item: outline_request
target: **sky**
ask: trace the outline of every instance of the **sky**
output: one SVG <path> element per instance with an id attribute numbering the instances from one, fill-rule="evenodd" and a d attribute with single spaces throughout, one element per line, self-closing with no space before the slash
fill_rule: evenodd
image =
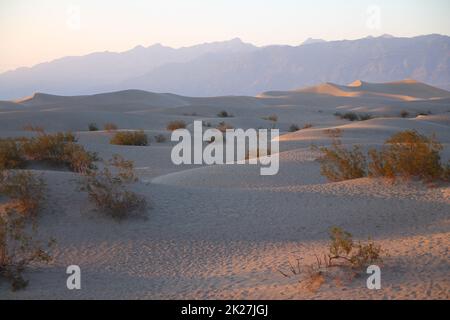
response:
<path id="1" fill-rule="evenodd" d="M 413 36 L 434 33 L 450 35 L 450 0 L 442 0 L 268 0 L 121 0 L 0 0 L 0 72 L 48 61 L 67 55 L 81 55 L 99 51 L 126 51 L 138 45 L 148 46 L 157 42 L 172 47 L 187 46 L 207 42 L 228 40 L 236 37 L 259 46 L 273 44 L 300 45 L 307 37 L 329 40 L 355 39 L 373 35 L 391 34 L 397 36 Z"/>

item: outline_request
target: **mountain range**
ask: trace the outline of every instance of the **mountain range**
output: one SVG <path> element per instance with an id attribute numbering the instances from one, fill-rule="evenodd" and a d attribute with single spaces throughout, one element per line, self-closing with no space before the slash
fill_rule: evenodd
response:
<path id="1" fill-rule="evenodd" d="M 309 39 L 299 46 L 275 45 L 259 47 L 244 42 L 237 38 L 227 41 L 209 43 L 175 49 L 158 44 L 147 47 L 139 46 L 121 53 L 107 52 L 98 52 L 83 56 L 66 57 L 27 68 L 21 68 L 0 74 L 0 99 L 11 100 L 30 95 L 36 92 L 45 92 L 61 95 L 77 95 L 131 89 L 138 89 L 156 92 L 169 92 L 189 96 L 253 95 L 270 90 L 288 90 L 328 82 L 346 84 L 358 79 L 369 82 L 385 82 L 411 78 L 444 89 L 450 89 L 450 36 L 433 34 L 409 38 L 402 38 L 385 35 L 378 37 L 368 37 L 357 40 L 327 41 L 316 39 Z"/>

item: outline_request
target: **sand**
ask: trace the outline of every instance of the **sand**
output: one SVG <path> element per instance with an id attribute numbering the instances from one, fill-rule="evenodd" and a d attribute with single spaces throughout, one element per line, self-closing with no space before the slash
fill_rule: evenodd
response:
<path id="1" fill-rule="evenodd" d="M 321 176 L 316 154 L 310 150 L 310 144 L 325 145 L 331 142 L 324 129 L 339 128 L 343 131 L 342 142 L 347 145 L 360 144 L 365 148 L 379 145 L 394 132 L 406 129 L 415 129 L 426 134 L 435 133 L 444 146 L 444 160 L 450 159 L 450 120 L 448 94 L 411 81 L 403 81 L 400 85 L 356 83 L 339 90 L 364 90 L 370 93 L 353 95 L 295 91 L 263 93 L 257 97 L 228 97 L 194 98 L 134 91 L 79 97 L 61 97 L 39 94 L 19 102 L 0 102 L 0 137 L 31 135 L 22 128 L 29 123 L 45 127 L 48 131 L 73 130 L 81 143 L 106 159 L 116 152 L 135 162 L 139 179 L 132 189 L 145 196 L 152 207 L 145 219 L 132 219 L 118 223 L 93 211 L 86 194 L 77 190 L 77 174 L 52 170 L 38 170 L 49 186 L 47 206 L 40 218 L 41 235 L 54 237 L 58 243 L 52 252 L 55 260 L 48 265 L 35 264 L 24 273 L 30 282 L 26 290 L 12 293 L 6 283 L 0 283 L 0 299 L 354 299 L 450 299 L 449 263 L 450 227 L 450 189 L 447 184 L 430 188 L 418 182 L 392 184 L 380 179 L 361 179 L 331 183 Z M 189 123 L 197 119 L 217 123 L 223 120 L 238 128 L 271 127 L 272 123 L 261 118 L 276 113 L 279 119 L 275 126 L 280 128 L 280 172 L 274 176 L 260 176 L 258 165 L 174 166 L 169 158 L 173 142 L 157 143 L 153 141 L 146 147 L 116 146 L 108 144 L 112 133 L 87 131 L 88 124 L 95 121 L 100 127 L 107 122 L 116 122 L 121 130 L 144 129 L 150 137 L 161 133 L 169 137 L 165 127 L 168 121 L 181 119 Z M 364 240 L 370 237 L 385 248 L 389 254 L 382 265 L 382 290 L 367 290 L 365 276 L 342 282 L 328 281 L 314 292 L 295 277 L 285 279 L 278 270 L 299 259 L 302 265 L 313 263 L 314 255 L 327 251 L 328 229 L 332 226 L 339 226 L 351 232 L 356 239 Z M 369 121 L 351 122 L 335 118 L 335 111 L 359 108 L 378 117 Z M 66 287 L 66 267 L 72 264 L 80 265 L 82 272 L 82 289 L 70 291 Z M 293 122 L 301 126 L 312 123 L 312 128 L 292 133 L 286 132 Z M 222 109 L 235 116 L 223 119 L 216 116 Z M 412 114 L 407 118 L 400 118 L 399 113 L 403 108 Z M 415 117 L 415 113 L 432 111 L 431 115 Z"/>

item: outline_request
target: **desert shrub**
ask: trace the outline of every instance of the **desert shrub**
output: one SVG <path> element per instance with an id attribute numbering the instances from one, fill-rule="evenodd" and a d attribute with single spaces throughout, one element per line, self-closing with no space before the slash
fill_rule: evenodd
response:
<path id="1" fill-rule="evenodd" d="M 40 210 L 41 210 L 45 200 L 45 195 L 46 185 L 42 178 L 38 177 L 31 172 L 27 171 L 2 171 L 0 174 L 0 194 L 1 194 L 7 197 L 11 200 L 6 206 L 13 209 L 17 212 L 25 216 L 36 216 Z"/>
<path id="2" fill-rule="evenodd" d="M 362 114 L 358 115 L 357 113 L 353 112 L 347 112 L 343 114 L 340 112 L 336 112 L 334 115 L 337 117 L 341 119 L 345 119 L 351 121 L 364 121 L 369 120 L 373 118 L 373 116 L 369 114 Z"/>
<path id="3" fill-rule="evenodd" d="M 233 115 L 228 113 L 228 112 L 223 110 L 221 111 L 217 114 L 217 116 L 222 118 L 233 117 Z"/>
<path id="4" fill-rule="evenodd" d="M 157 134 L 159 135 L 154 136 L 156 142 L 158 143 L 162 143 L 166 142 L 167 139 L 165 135 L 161 134 Z"/>
<path id="5" fill-rule="evenodd" d="M 347 150 L 338 139 L 334 139 L 331 147 L 321 147 L 319 148 L 313 147 L 314 150 L 318 150 L 322 152 L 322 156 L 318 160 L 321 166 L 321 174 L 331 181 L 340 181 L 360 178 L 366 176 L 366 158 L 361 150 L 360 146 L 353 146 L 352 150 Z"/>
<path id="6" fill-rule="evenodd" d="M 338 138 L 342 136 L 342 130 L 340 128 L 337 128 L 333 129 L 326 129 L 323 131 L 325 135 L 326 135 L 332 138 Z"/>
<path id="7" fill-rule="evenodd" d="M 289 127 L 288 131 L 291 132 L 295 132 L 300 130 L 300 127 L 298 125 L 294 124 L 293 124 Z"/>
<path id="8" fill-rule="evenodd" d="M 359 116 L 359 120 L 361 121 L 365 121 L 369 120 L 373 118 L 373 116 L 369 114 L 362 114 L 360 115 Z"/>
<path id="9" fill-rule="evenodd" d="M 353 240 L 351 234 L 338 227 L 332 227 L 330 230 L 330 236 L 331 242 L 329 248 L 328 261 L 328 265 L 342 264 L 346 265 L 347 263 L 351 268 L 360 269 L 376 263 L 380 263 L 382 261 L 381 257 L 382 251 L 381 247 L 369 240 L 366 244 L 360 242 L 356 243 Z"/>
<path id="10" fill-rule="evenodd" d="M 140 130 L 141 131 L 124 131 L 118 132 L 110 139 L 110 143 L 116 145 L 125 145 L 140 146 L 144 146 L 148 145 L 148 138 L 144 131 Z"/>
<path id="11" fill-rule="evenodd" d="M 109 132 L 110 131 L 114 131 L 118 129 L 118 126 L 116 124 L 112 123 L 105 123 L 104 128 L 104 130 Z"/>
<path id="12" fill-rule="evenodd" d="M 248 149 L 246 152 L 245 156 L 245 160 L 251 160 L 249 159 L 259 158 L 264 155 L 265 156 L 270 156 L 271 154 L 271 149 L 269 148 L 264 150 L 260 150 L 259 146 L 257 149 L 252 152 L 251 153 Z"/>
<path id="13" fill-rule="evenodd" d="M 341 119 L 346 119 L 350 121 L 354 121 L 358 120 L 358 115 L 356 113 L 352 112 L 347 112 L 342 115 Z"/>
<path id="14" fill-rule="evenodd" d="M 309 123 L 306 123 L 303 127 L 302 129 L 308 129 L 313 127 L 313 125 Z"/>
<path id="15" fill-rule="evenodd" d="M 186 128 L 186 123 L 184 121 L 180 120 L 177 120 L 169 122 L 166 128 L 169 131 L 174 131 L 178 129 L 182 129 Z"/>
<path id="16" fill-rule="evenodd" d="M 137 178 L 134 172 L 134 166 L 132 161 L 128 161 L 116 154 L 112 159 L 105 163 L 103 170 L 90 172 L 85 178 L 81 185 L 81 190 L 87 191 L 90 202 L 94 205 L 97 211 L 103 213 L 116 219 L 121 220 L 131 216 L 134 214 L 139 215 L 146 209 L 147 205 L 145 198 L 127 189 L 127 185 L 137 181 Z M 113 167 L 116 172 L 114 174 L 109 166 Z"/>
<path id="17" fill-rule="evenodd" d="M 299 259 L 294 263 L 288 262 L 288 270 L 278 270 L 283 276 L 288 278 L 305 276 L 299 282 L 306 282 L 308 288 L 315 292 L 331 275 L 335 274 L 336 268 L 347 270 L 351 270 L 352 275 L 357 275 L 363 272 L 370 265 L 383 263 L 382 255 L 387 253 L 381 247 L 370 240 L 364 243 L 360 242 L 354 243 L 352 234 L 338 227 L 332 227 L 329 232 L 330 240 L 328 252 L 321 255 L 315 255 L 315 263 L 306 266 L 302 266 Z M 340 279 L 334 278 L 335 281 Z"/>
<path id="18" fill-rule="evenodd" d="M 22 154 L 20 143 L 18 141 L 8 138 L 10 139 L 0 139 L 0 170 L 20 168 L 24 167 L 25 163 L 25 160 Z"/>
<path id="19" fill-rule="evenodd" d="M 232 128 L 234 127 L 229 124 L 225 122 L 220 122 L 216 127 L 218 130 L 224 133 L 229 129 L 234 129 Z"/>
<path id="20" fill-rule="evenodd" d="M 66 166 L 75 172 L 81 173 L 85 173 L 89 170 L 95 169 L 95 165 L 94 162 L 98 160 L 96 153 L 90 152 L 85 150 L 84 147 L 76 143 L 76 137 L 71 133 L 62 133 L 48 134 L 44 132 L 39 132 L 37 136 L 29 139 L 25 139 L 21 140 L 23 153 L 27 160 L 48 162 L 54 165 Z"/>
<path id="21" fill-rule="evenodd" d="M 400 112 L 400 116 L 403 118 L 407 118 L 409 116 L 409 112 L 405 110 L 403 110 Z"/>
<path id="22" fill-rule="evenodd" d="M 38 126 L 30 124 L 26 124 L 28 125 L 23 126 L 23 130 L 25 131 L 36 132 L 43 132 L 44 130 L 45 129 L 41 126 Z"/>
<path id="23" fill-rule="evenodd" d="M 261 118 L 264 120 L 270 121 L 273 122 L 277 122 L 278 120 L 278 116 L 274 114 L 275 115 L 271 115 Z"/>
<path id="24" fill-rule="evenodd" d="M 34 238 L 37 232 L 37 224 L 34 218 L 30 223 L 30 219 L 8 208 L 5 212 L 0 213 L 0 279 L 4 279 L 10 283 L 12 292 L 23 289 L 28 285 L 28 281 L 23 278 L 23 272 L 30 263 L 37 262 L 42 262 L 46 263 L 50 262 L 52 258 L 46 250 L 51 248 L 54 244 L 54 240 L 51 240 L 45 245 Z"/>
<path id="25" fill-rule="evenodd" d="M 88 130 L 91 131 L 97 131 L 99 130 L 97 125 L 94 123 L 90 123 L 88 126 Z"/>
<path id="26" fill-rule="evenodd" d="M 435 136 L 427 137 L 418 133 L 414 130 L 407 130 L 395 134 L 386 141 L 381 151 L 373 149 L 369 150 L 369 156 L 370 160 L 369 167 L 369 176 L 379 176 L 391 178 L 399 177 L 406 178 L 416 177 L 428 181 L 432 181 L 440 178 L 445 175 L 445 167 L 441 164 L 440 153 L 443 147 L 437 140 Z"/>

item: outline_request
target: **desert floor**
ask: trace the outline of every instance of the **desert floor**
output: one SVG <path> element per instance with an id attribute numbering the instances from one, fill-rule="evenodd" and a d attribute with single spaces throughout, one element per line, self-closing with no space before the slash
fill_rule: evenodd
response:
<path id="1" fill-rule="evenodd" d="M 16 102 L 0 102 L 0 137 L 31 135 L 22 128 L 28 124 L 42 126 L 49 132 L 71 130 L 77 134 L 79 142 L 105 159 L 116 153 L 134 161 L 140 179 L 132 189 L 145 196 L 151 206 L 146 219 L 134 219 L 118 222 L 92 211 L 86 194 L 77 190 L 79 176 L 68 171 L 34 168 L 48 183 L 49 195 L 46 208 L 40 218 L 40 235 L 56 238 L 57 244 L 53 251 L 54 260 L 48 265 L 34 265 L 24 273 L 30 284 L 24 291 L 11 292 L 6 283 L 0 283 L 0 299 L 337 299 L 450 299 L 450 189 L 448 185 L 426 186 L 420 182 L 391 183 L 378 179 L 362 179 L 331 183 L 321 176 L 317 156 L 310 149 L 310 144 L 329 145 L 331 140 L 323 131 L 328 128 L 342 128 L 342 142 L 347 145 L 359 144 L 366 148 L 379 145 L 392 134 L 400 130 L 413 129 L 428 135 L 435 133 L 444 146 L 443 157 L 446 162 L 450 157 L 450 94 L 413 82 L 406 81 L 387 85 L 359 83 L 346 87 L 329 84 L 298 91 L 264 93 L 257 97 L 188 98 L 169 94 L 156 94 L 133 90 L 92 96 L 62 97 L 41 94 Z M 261 118 L 273 114 L 278 116 L 276 127 L 280 129 L 280 172 L 274 176 L 260 176 L 258 165 L 176 166 L 172 164 L 170 134 L 165 128 L 168 121 L 181 119 L 190 124 L 196 119 L 217 123 L 224 121 L 237 128 L 271 128 L 273 123 Z M 332 226 L 339 226 L 353 234 L 356 239 L 366 240 L 369 236 L 389 252 L 382 266 L 382 290 L 366 289 L 366 275 L 349 280 L 328 281 L 315 291 L 299 282 L 301 277 L 284 278 L 277 270 L 287 268 L 288 261 L 307 265 L 315 260 L 314 254 L 327 252 L 328 230 Z M 92 121 L 101 126 L 107 122 L 116 123 L 120 129 L 144 129 L 151 138 L 161 132 L 170 139 L 158 144 L 153 139 L 148 147 L 115 146 L 108 143 L 113 134 L 105 131 L 89 132 L 87 127 Z M 66 289 L 66 266 L 80 265 L 82 273 L 82 290 Z M 333 114 L 337 112 L 353 111 L 372 114 L 375 119 L 353 122 L 339 119 Z M 288 127 L 294 123 L 299 125 L 312 124 L 311 128 L 288 134 Z M 232 114 L 232 118 L 218 118 L 217 113 L 223 109 Z M 401 109 L 410 112 L 406 119 L 399 116 Z"/>

